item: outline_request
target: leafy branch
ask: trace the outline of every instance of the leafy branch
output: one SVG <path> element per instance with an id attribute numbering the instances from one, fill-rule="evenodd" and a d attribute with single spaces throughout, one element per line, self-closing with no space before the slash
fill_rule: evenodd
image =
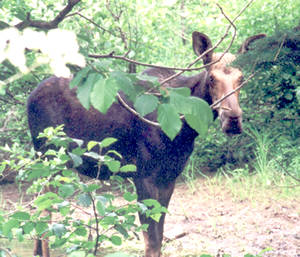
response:
<path id="1" fill-rule="evenodd" d="M 218 62 L 222 59 L 224 55 L 228 52 L 231 47 L 236 36 L 236 27 L 234 23 L 248 7 L 254 0 L 250 0 L 245 6 L 232 21 L 230 19 L 224 12 L 221 6 L 217 5 L 224 16 L 229 23 L 226 30 L 224 34 L 218 42 L 212 47 L 204 52 L 200 55 L 191 63 L 184 69 L 178 68 L 174 68 L 181 71 L 167 78 L 160 83 L 161 86 L 173 79 L 179 76 L 185 71 L 196 70 L 190 68 L 195 64 L 207 54 L 215 50 L 228 35 L 232 26 L 233 29 L 233 35 L 229 44 L 225 51 L 222 54 L 216 61 L 204 65 L 196 69 L 202 69 Z M 158 122 L 155 122 L 145 118 L 128 105 L 122 98 L 118 93 L 117 98 L 120 104 L 134 115 L 144 122 L 150 125 L 157 127 L 162 127 Z M 241 85 L 224 96 L 211 105 L 209 106 L 214 109 L 222 107 L 217 106 L 227 98 L 239 90 L 252 78 L 253 78 L 254 74 L 251 74 Z M 104 58 L 111 58 L 122 59 L 131 62 L 136 63 L 136 61 L 131 60 L 126 57 L 122 56 L 114 56 L 114 51 L 106 56 L 101 55 Z M 154 66 L 158 68 L 173 69 L 169 67 L 163 66 Z M 148 66 L 148 64 L 146 65 L 140 63 L 141 65 Z M 95 57 L 97 56 L 92 56 L 88 55 L 91 57 Z M 99 55 L 97 58 L 101 58 Z M 181 117 L 182 120 L 185 117 Z"/>

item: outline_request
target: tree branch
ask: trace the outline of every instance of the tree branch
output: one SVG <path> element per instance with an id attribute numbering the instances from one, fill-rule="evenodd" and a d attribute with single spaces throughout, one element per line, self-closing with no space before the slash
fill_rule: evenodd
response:
<path id="1" fill-rule="evenodd" d="M 113 50 L 111 53 L 106 54 L 102 55 L 94 54 L 89 54 L 88 57 L 93 58 L 99 59 L 102 58 L 109 58 L 123 60 L 130 63 L 147 67 L 158 68 L 175 70 L 188 71 L 196 71 L 202 69 L 203 69 L 203 67 L 195 68 L 188 68 L 172 67 L 157 65 L 145 63 L 133 60 L 124 56 L 115 55 Z"/>
<path id="2" fill-rule="evenodd" d="M 219 62 L 222 58 L 229 50 L 232 45 L 236 35 L 236 27 L 234 23 L 240 16 L 248 7 L 254 0 L 250 0 L 245 6 L 232 21 L 228 17 L 224 12 L 221 6 L 217 4 L 225 18 L 228 20 L 229 24 L 224 34 L 219 41 L 219 42 L 196 58 L 192 63 L 188 65 L 186 69 L 188 70 L 204 56 L 204 55 L 217 48 L 221 43 L 227 36 L 231 27 L 233 27 L 234 30 L 232 38 L 228 46 L 219 59 L 211 63 L 204 65 L 196 69 L 203 69 L 203 68 L 213 64 Z M 118 93 L 117 95 L 118 100 L 121 105 L 133 114 L 146 123 L 153 126 L 160 127 L 159 123 L 151 121 L 143 117 L 126 103 Z M 231 95 L 242 88 L 255 74 L 249 76 L 247 80 L 243 82 L 240 86 L 233 90 L 211 105 L 209 106 L 214 109 L 219 104 Z M 105 55 L 99 56 L 99 55 L 95 58 L 114 58 L 118 59 L 129 60 L 127 57 L 114 56 L 114 52 L 109 53 L 111 54 Z M 181 71 L 167 78 L 160 83 L 162 85 L 179 76 L 185 71 L 179 68 Z M 154 67 L 165 68 L 169 67 L 157 66 Z M 139 64 L 135 61 L 131 60 L 129 61 L 134 63 Z M 88 55 L 91 57 L 95 57 L 95 55 Z M 150 66 L 149 64 L 144 66 Z M 181 117 L 182 120 L 185 117 Z M 220 106 L 216 108 L 221 108 Z"/>
<path id="3" fill-rule="evenodd" d="M 57 28 L 59 23 L 63 21 L 66 17 L 68 13 L 72 10 L 75 5 L 81 1 L 82 0 L 68 0 L 68 3 L 66 7 L 61 11 L 59 13 L 53 20 L 48 22 L 39 20 L 31 20 L 30 15 L 30 13 L 27 14 L 27 17 L 25 21 L 23 21 L 15 26 L 17 28 L 20 30 L 22 30 L 26 28 L 27 27 L 32 27 L 44 30 L 48 30 Z"/>

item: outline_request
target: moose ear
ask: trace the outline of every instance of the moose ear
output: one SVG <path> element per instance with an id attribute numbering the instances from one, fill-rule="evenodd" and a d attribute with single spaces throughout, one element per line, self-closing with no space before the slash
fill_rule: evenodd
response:
<path id="1" fill-rule="evenodd" d="M 249 46 L 250 46 L 251 43 L 259 39 L 266 37 L 266 34 L 259 34 L 257 35 L 251 36 L 245 40 L 245 41 L 240 48 L 238 52 L 238 54 L 243 54 L 250 50 Z"/>
<path id="2" fill-rule="evenodd" d="M 192 33 L 193 45 L 193 49 L 196 55 L 199 56 L 204 52 L 212 47 L 212 44 L 210 39 L 204 34 L 196 31 Z M 203 62 L 205 65 L 211 62 L 212 60 L 212 51 L 210 51 L 210 52 L 204 55 L 203 58 Z"/>

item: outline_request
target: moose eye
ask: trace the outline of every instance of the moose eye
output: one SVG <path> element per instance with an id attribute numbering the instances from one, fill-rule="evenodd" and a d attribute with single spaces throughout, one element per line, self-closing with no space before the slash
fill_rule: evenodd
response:
<path id="1" fill-rule="evenodd" d="M 211 75 L 209 78 L 209 83 L 211 87 L 214 87 L 215 85 L 216 80 L 214 76 Z"/>
<path id="2" fill-rule="evenodd" d="M 215 80 L 214 75 L 213 77 L 212 74 L 209 78 L 209 80 L 212 84 Z"/>

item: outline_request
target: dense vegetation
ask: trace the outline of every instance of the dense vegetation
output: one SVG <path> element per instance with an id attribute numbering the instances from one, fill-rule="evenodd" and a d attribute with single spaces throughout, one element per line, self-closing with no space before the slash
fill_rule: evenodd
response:
<path id="1" fill-rule="evenodd" d="M 258 41 L 252 45 L 253 50 L 238 59 L 235 64 L 243 69 L 246 78 L 255 71 L 255 77 L 241 91 L 241 103 L 244 114 L 244 134 L 231 138 L 225 137 L 221 132 L 217 121 L 211 126 L 205 139 L 200 137 L 197 141 L 195 151 L 183 176 L 188 181 L 207 171 L 238 177 L 256 174 L 261 178 L 261 185 L 283 185 L 289 187 L 299 184 L 300 174 L 300 61 L 300 27 L 299 2 L 290 0 L 285 1 L 255 0 L 235 22 L 237 36 L 230 50 L 235 53 L 243 40 L 252 34 L 265 33 L 267 37 Z M 232 20 L 248 2 L 243 0 L 235 1 L 195 1 L 176 0 L 162 1 L 117 1 L 113 0 L 101 1 L 89 0 L 83 1 L 43 0 L 39 1 L 11 0 L 1 0 L 0 5 L 0 30 L 14 25 L 19 29 L 32 28 L 37 31 L 51 31 L 56 25 L 50 27 L 42 22 L 53 21 L 68 4 L 78 2 L 68 14 L 57 23 L 58 28 L 75 32 L 79 46 L 79 51 L 85 58 L 88 69 L 85 74 L 97 72 L 108 78 L 117 74 L 120 82 L 127 83 L 128 78 L 129 63 L 123 60 L 108 57 L 121 56 L 143 63 L 184 68 L 194 60 L 191 44 L 191 33 L 196 30 L 206 33 L 215 43 L 223 36 L 229 23 L 223 12 Z M 4 178 L 16 169 L 23 171 L 24 164 L 31 168 L 41 164 L 29 162 L 33 155 L 26 119 L 26 99 L 37 84 L 52 73 L 54 67 L 40 62 L 40 51 L 26 50 L 26 65 L 31 68 L 29 73 L 22 69 L 22 61 L 13 61 L 13 57 L 5 59 L 5 54 L 2 50 L 8 38 L 0 37 L 0 110 L 0 138 L 1 146 L 0 155 L 3 162 L 0 169 Z M 89 194 L 97 190 L 98 186 L 83 187 L 76 184 L 78 177 L 70 177 L 69 186 L 60 189 L 59 197 L 65 198 L 79 192 L 79 202 L 84 206 L 99 201 L 98 212 L 121 213 L 126 221 L 124 226 L 117 226 L 117 230 L 126 238 L 127 234 L 126 230 L 135 226 L 132 221 L 131 213 L 147 207 L 128 204 L 128 209 L 109 206 L 112 196 L 106 196 L 100 200 Z M 30 233 L 33 228 L 33 223 L 26 222 L 29 218 L 23 210 L 16 213 L 12 220 L 1 233 L 8 237 L 12 237 L 8 230 L 23 224 Z M 66 243 L 64 236 L 68 228 L 58 226 L 50 233 L 58 235 L 53 246 L 60 247 Z M 219 51 L 225 50 L 230 42 L 233 29 L 219 47 Z M 62 151 L 57 158 L 55 165 L 60 169 L 65 162 Z M 86 231 L 81 230 L 79 224 L 73 224 L 78 236 L 86 236 Z M 118 237 L 106 237 L 105 239 L 117 245 L 121 243 Z M 80 68 L 74 64 L 68 66 L 73 74 L 77 74 Z M 124 198 L 130 202 L 136 198 L 127 191 Z M 66 215 L 73 210 L 61 207 L 61 214 Z M 136 65 L 138 73 L 146 68 L 142 65 Z M 57 205 L 62 203 L 59 199 L 50 197 Z M 155 219 L 160 210 L 158 207 L 159 211 L 150 213 Z M 82 248 L 90 249 L 88 240 Z M 18 177 L 24 180 L 26 176 L 21 172 Z M 17 236 L 22 237 L 22 231 L 17 231 Z M 41 226 L 36 233 L 44 232 Z M 106 55 L 102 58 L 91 55 Z M 18 43 L 14 53 L 18 54 Z M 156 204 L 148 202 L 149 207 Z M 40 206 L 41 210 L 49 206 Z M 66 170 L 65 177 L 70 175 Z M 43 175 L 40 179 L 45 182 Z M 34 174 L 30 179 L 36 178 Z"/>

